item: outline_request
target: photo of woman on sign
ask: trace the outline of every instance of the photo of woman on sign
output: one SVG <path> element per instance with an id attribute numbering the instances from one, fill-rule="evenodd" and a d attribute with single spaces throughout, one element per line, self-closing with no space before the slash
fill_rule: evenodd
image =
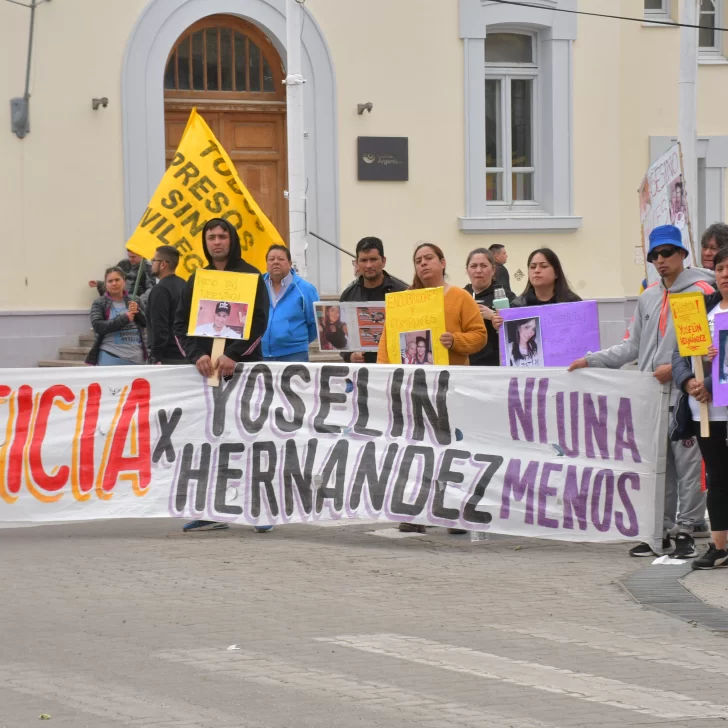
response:
<path id="1" fill-rule="evenodd" d="M 323 316 L 319 321 L 319 338 L 322 349 L 330 349 L 344 350 L 348 348 L 348 327 L 342 316 L 341 306 L 336 305 L 324 306 Z"/>
<path id="2" fill-rule="evenodd" d="M 520 319 L 506 322 L 506 349 L 508 353 L 508 366 L 521 367 L 543 367 L 542 346 L 539 317 L 526 319 Z"/>
<path id="3" fill-rule="evenodd" d="M 728 330 L 721 330 L 719 333 L 719 350 L 720 354 L 719 367 L 719 384 L 728 384 Z"/>

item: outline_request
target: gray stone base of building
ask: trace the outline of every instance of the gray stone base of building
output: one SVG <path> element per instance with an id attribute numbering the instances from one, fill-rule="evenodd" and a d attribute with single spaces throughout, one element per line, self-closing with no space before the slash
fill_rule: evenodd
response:
<path id="1" fill-rule="evenodd" d="M 0 311 L 0 368 L 21 368 L 36 367 L 41 360 L 53 360 L 58 359 L 60 347 L 78 347 L 79 336 L 90 331 L 89 312 L 87 308 L 83 310 L 13 311 Z"/>
<path id="2" fill-rule="evenodd" d="M 0 368 L 18 368 L 37 367 L 39 360 L 57 360 L 60 347 L 78 347 L 78 336 L 90 331 L 88 310 L 67 310 L 63 311 L 0 311 Z M 622 340 L 636 305 L 636 298 L 598 299 L 601 343 L 603 347 L 610 346 Z"/>

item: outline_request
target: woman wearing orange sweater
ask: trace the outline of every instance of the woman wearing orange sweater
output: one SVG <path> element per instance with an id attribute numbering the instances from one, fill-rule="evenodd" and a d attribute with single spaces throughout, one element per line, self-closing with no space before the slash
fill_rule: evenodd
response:
<path id="1" fill-rule="evenodd" d="M 445 282 L 446 261 L 442 249 L 431 243 L 420 243 L 415 250 L 413 258 L 415 269 L 415 276 L 411 289 L 444 287 L 445 320 L 447 332 L 441 335 L 439 342 L 449 350 L 449 365 L 469 365 L 469 355 L 479 352 L 487 343 L 487 335 L 484 323 L 478 307 L 472 296 L 462 289 L 451 285 Z M 387 336 L 382 336 L 379 345 L 377 363 L 389 363 L 386 340 Z"/>

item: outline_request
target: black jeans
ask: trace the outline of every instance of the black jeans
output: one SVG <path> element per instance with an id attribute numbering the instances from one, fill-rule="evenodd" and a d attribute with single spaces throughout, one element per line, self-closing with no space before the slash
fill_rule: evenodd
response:
<path id="1" fill-rule="evenodd" d="M 707 507 L 712 531 L 728 531 L 728 423 L 719 421 L 710 421 L 710 435 L 707 439 L 699 436 L 700 427 L 698 422 L 694 422 L 695 432 L 706 469 L 708 489 L 707 494 Z"/>

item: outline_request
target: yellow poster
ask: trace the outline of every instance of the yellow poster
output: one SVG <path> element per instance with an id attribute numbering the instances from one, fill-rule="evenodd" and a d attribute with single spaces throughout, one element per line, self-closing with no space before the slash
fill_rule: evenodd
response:
<path id="1" fill-rule="evenodd" d="M 259 277 L 255 274 L 250 274 L 210 270 L 198 270 L 195 276 L 188 335 L 230 339 L 249 339 Z"/>
<path id="2" fill-rule="evenodd" d="M 226 219 L 236 228 L 240 238 L 243 259 L 265 273 L 265 255 L 271 244 L 284 244 L 280 235 L 258 206 L 242 182 L 234 165 L 202 117 L 193 109 L 175 155 L 132 236 L 127 243 L 126 248 L 148 259 L 153 259 L 156 248 L 162 245 L 173 245 L 182 256 L 176 273 L 186 280 L 198 268 L 208 264 L 203 252 L 201 232 L 206 222 L 215 217 Z"/>
<path id="3" fill-rule="evenodd" d="M 427 364 L 447 365 L 449 361 L 448 351 L 440 342 L 440 336 L 446 332 L 444 305 L 444 288 L 417 289 L 388 294 L 385 299 L 386 315 L 385 322 L 388 355 L 390 363 L 396 363 L 422 365 Z"/>
<path id="4" fill-rule="evenodd" d="M 670 294 L 669 299 L 679 350 L 680 356 L 706 356 L 711 343 L 711 338 L 703 294 L 699 292 L 687 292 L 689 293 Z"/>

